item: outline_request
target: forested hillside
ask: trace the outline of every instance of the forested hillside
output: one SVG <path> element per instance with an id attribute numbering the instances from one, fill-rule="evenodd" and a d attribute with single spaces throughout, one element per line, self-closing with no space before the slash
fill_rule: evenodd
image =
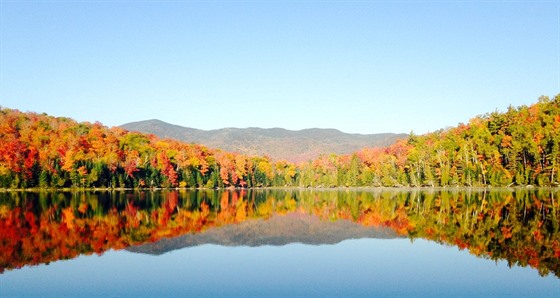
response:
<path id="1" fill-rule="evenodd" d="M 315 187 L 362 186 L 468 186 L 557 185 L 560 159 L 560 94 L 553 99 L 542 97 L 532 106 L 511 107 L 504 113 L 495 112 L 474 118 L 468 123 L 457 127 L 420 136 L 411 135 L 406 139 L 384 148 L 365 148 L 351 155 L 324 155 L 310 162 L 296 164 L 284 161 L 272 161 L 266 157 L 240 155 L 172 140 L 161 139 L 155 136 L 129 132 L 120 128 L 108 128 L 100 124 L 79 123 L 67 118 L 57 118 L 43 114 L 23 113 L 16 110 L 4 109 L 0 112 L 0 188 L 55 187 L 204 187 L 209 188 L 235 186 L 242 187 L 286 186 Z"/>
<path id="2" fill-rule="evenodd" d="M 278 128 L 226 128 L 215 130 L 200 130 L 171 124 L 158 120 L 146 120 L 122 125 L 121 128 L 131 131 L 153 134 L 162 138 L 171 138 L 189 143 L 202 144 L 211 148 L 216 148 L 226 151 L 239 153 L 245 155 L 269 156 L 273 161 L 284 160 L 297 163 L 315 159 L 322 154 L 350 154 L 365 147 L 384 147 L 390 145 L 399 139 L 407 138 L 406 134 L 383 133 L 379 134 L 348 134 L 335 129 L 324 129 L 314 128 L 295 131 Z"/>

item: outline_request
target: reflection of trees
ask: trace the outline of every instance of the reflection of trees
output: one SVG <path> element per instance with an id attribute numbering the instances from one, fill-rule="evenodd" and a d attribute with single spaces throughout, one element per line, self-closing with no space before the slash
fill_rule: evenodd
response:
<path id="1" fill-rule="evenodd" d="M 0 193 L 0 270 L 72 258 L 82 254 L 102 253 L 109 249 L 118 249 L 192 232 L 199 232 L 211 227 L 237 223 L 247 220 L 292 212 L 302 212 L 312 214 L 324 220 L 349 219 L 366 226 L 389 227 L 402 235 L 408 234 L 411 238 L 423 238 L 469 250 L 474 255 L 495 260 L 504 259 L 511 265 L 530 266 L 539 270 L 542 275 L 552 272 L 557 275 L 560 256 L 560 238 L 558 218 L 559 193 L 551 190 L 489 191 L 380 191 L 354 191 L 281 190 L 199 191 L 60 193 Z"/>
<path id="2" fill-rule="evenodd" d="M 410 202 L 407 207 L 410 220 L 416 224 L 410 231 L 410 237 L 415 238 L 420 237 L 451 245 L 455 245 L 462 249 L 468 249 L 472 254 L 494 260 L 504 259 L 508 261 L 509 265 L 530 266 L 538 269 L 540 274 L 544 275 L 552 272 L 560 276 L 558 271 L 560 256 L 560 235 L 558 227 L 558 194 L 552 191 L 481 192 L 448 192 L 424 193 L 421 199 Z"/>

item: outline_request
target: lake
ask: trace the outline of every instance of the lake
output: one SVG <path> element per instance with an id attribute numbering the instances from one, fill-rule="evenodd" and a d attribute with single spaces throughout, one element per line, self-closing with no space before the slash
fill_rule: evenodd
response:
<path id="1" fill-rule="evenodd" d="M 89 297 L 218 296 L 315 297 L 402 296 L 437 297 L 447 296 L 484 297 L 560 297 L 560 189 L 423 189 L 419 190 L 379 189 L 278 189 L 258 190 L 182 190 L 70 192 L 0 192 L 0 297 Z"/>

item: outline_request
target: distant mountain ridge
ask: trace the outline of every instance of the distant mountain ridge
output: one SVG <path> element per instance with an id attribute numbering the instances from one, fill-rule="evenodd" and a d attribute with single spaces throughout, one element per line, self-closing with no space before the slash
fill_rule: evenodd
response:
<path id="1" fill-rule="evenodd" d="M 256 247 L 269 245 L 274 246 L 281 246 L 293 243 L 300 243 L 310 245 L 334 244 L 351 239 L 388 239 L 405 238 L 388 227 L 367 227 L 348 220 L 324 221 L 313 215 L 295 212 L 284 215 L 275 215 L 268 219 L 256 219 L 209 229 L 200 233 L 190 233 L 182 236 L 171 238 L 165 238 L 153 243 L 144 244 L 127 248 L 128 251 L 155 255 L 160 255 L 174 250 L 208 244 L 224 246 L 241 246 Z"/>
<path id="2" fill-rule="evenodd" d="M 385 133 L 377 134 L 348 134 L 335 129 L 324 129 L 314 128 L 295 131 L 279 128 L 271 128 L 267 129 L 251 127 L 247 128 L 226 128 L 214 130 L 203 130 L 185 127 L 164 122 L 156 119 L 126 123 L 120 127 L 130 131 L 152 134 L 162 138 L 171 138 L 190 143 L 202 144 L 211 148 L 217 148 L 227 151 L 240 153 L 246 155 L 268 156 L 274 160 L 285 160 L 293 162 L 300 162 L 315 158 L 322 154 L 348 154 L 359 150 L 365 147 L 382 147 L 390 145 L 399 139 L 406 138 L 406 134 Z"/>

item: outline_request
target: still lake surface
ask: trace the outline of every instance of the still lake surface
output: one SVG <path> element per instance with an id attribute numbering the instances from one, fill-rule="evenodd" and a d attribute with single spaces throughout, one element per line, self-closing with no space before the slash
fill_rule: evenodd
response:
<path id="1" fill-rule="evenodd" d="M 362 189 L 312 190 L 204 190 L 81 192 L 0 192 L 0 297 L 61 297 L 246 296 L 317 296 L 322 297 L 383 296 L 544 297 L 560 297 L 560 189 L 484 190 L 366 190 Z"/>

